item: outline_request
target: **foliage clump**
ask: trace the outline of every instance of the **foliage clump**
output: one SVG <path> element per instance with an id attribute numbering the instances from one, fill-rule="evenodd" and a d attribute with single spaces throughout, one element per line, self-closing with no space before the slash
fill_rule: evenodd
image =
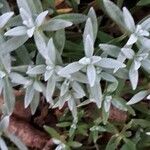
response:
<path id="1" fill-rule="evenodd" d="M 72 115 L 72 120 L 69 113 L 63 115 L 57 126 L 64 129 L 65 138 L 58 133 L 52 128 L 45 126 L 45 130 L 53 137 L 53 141 L 57 146 L 56 150 L 63 149 L 68 149 L 82 147 L 86 147 L 85 143 L 77 139 L 78 134 L 83 136 L 83 139 L 88 139 L 90 147 L 93 143 L 96 148 L 116 149 L 119 145 L 122 150 L 150 146 L 149 144 L 136 146 L 144 139 L 150 142 L 149 132 L 150 128 L 149 119 L 148 101 L 150 98 L 149 81 L 150 65 L 150 16 L 146 17 L 137 23 L 134 20 L 132 15 L 129 10 L 124 6 L 121 10 L 118 0 L 118 6 L 110 0 L 97 0 L 97 4 L 100 4 L 102 10 L 118 25 L 117 27 L 120 37 L 113 37 L 103 31 L 103 26 L 108 28 L 105 15 L 97 16 L 93 7 L 86 10 L 87 13 L 76 13 L 58 14 L 53 1 L 27 0 L 17 0 L 18 13 L 12 11 L 7 2 L 2 0 L 0 3 L 0 10 L 1 14 L 0 19 L 0 94 L 3 95 L 4 103 L 1 107 L 2 117 L 0 124 L 0 132 L 12 139 L 12 135 L 6 131 L 9 124 L 9 118 L 12 114 L 15 106 L 15 100 L 14 89 L 20 89 L 25 92 L 24 101 L 24 108 L 30 107 L 33 115 L 34 115 L 39 105 L 42 95 L 49 104 L 49 109 L 69 109 Z M 109 118 L 112 106 L 128 114 L 127 125 L 120 124 L 117 126 L 108 120 Z M 89 116 L 92 122 L 82 122 L 86 117 L 85 107 L 89 108 L 89 111 L 93 111 L 88 106 L 94 106 L 95 112 L 95 116 Z M 102 145 L 97 142 L 107 132 L 111 134 L 108 143 Z M 66 2 L 77 12 L 80 2 L 75 0 Z M 4 139 L 0 138 L 0 145 L 1 149 L 7 149 Z M 111 29 L 115 28 L 113 23 L 109 20 L 109 25 Z M 136 4 L 142 6 L 142 0 Z M 17 145 L 23 145 L 19 139 Z M 132 119 L 134 115 L 138 115 L 136 119 Z M 70 127 L 69 131 L 67 127 Z"/>

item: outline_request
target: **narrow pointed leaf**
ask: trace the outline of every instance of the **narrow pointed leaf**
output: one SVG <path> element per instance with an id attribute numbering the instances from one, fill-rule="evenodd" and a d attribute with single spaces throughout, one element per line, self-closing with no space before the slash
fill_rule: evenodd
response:
<path id="1" fill-rule="evenodd" d="M 148 91 L 146 90 L 142 90 L 144 91 L 141 91 L 134 95 L 127 103 L 127 105 L 131 105 L 139 102 L 145 98 L 148 94 Z"/>

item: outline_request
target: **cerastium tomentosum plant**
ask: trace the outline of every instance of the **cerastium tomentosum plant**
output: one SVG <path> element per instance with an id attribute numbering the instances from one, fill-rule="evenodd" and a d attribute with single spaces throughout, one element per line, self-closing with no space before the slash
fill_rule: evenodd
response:
<path id="1" fill-rule="evenodd" d="M 106 125 L 108 118 L 110 109 L 112 105 L 124 111 L 128 111 L 132 114 L 134 113 L 129 105 L 136 103 L 145 98 L 149 99 L 149 91 L 147 88 L 138 90 L 139 74 L 139 70 L 144 69 L 146 73 L 150 74 L 150 16 L 136 24 L 128 9 L 124 7 L 122 10 L 109 0 L 103 0 L 105 10 L 108 14 L 119 26 L 126 36 L 126 40 L 123 47 L 107 43 L 100 43 L 97 49 L 97 35 L 99 30 L 99 21 L 93 8 L 90 9 L 87 15 L 75 13 L 65 14 L 52 17 L 50 10 L 43 10 L 41 1 L 37 0 L 35 4 L 33 0 L 17 0 L 19 15 L 14 14 L 9 8 L 5 13 L 0 9 L 1 14 L 0 19 L 0 94 L 2 94 L 4 98 L 4 104 L 2 108 L 4 115 L 4 122 L 6 117 L 12 114 L 15 103 L 15 97 L 12 90 L 18 86 L 25 91 L 25 97 L 24 102 L 25 108 L 30 107 L 33 115 L 35 113 L 40 101 L 40 95 L 42 94 L 50 105 L 50 108 L 57 108 L 62 109 L 65 104 L 68 106 L 74 119 L 73 124 L 75 126 L 78 121 L 78 107 L 88 103 L 94 102 L 102 112 L 103 121 Z M 81 42 L 83 44 L 81 53 L 84 52 L 84 56 L 79 56 L 75 61 L 71 61 L 68 55 L 65 55 L 65 44 L 68 39 L 65 33 L 65 28 L 70 27 L 74 27 L 81 28 L 77 24 L 82 23 L 86 21 Z M 132 91 L 138 89 L 127 104 L 120 93 L 120 92 L 125 87 L 120 84 L 125 85 L 127 80 L 130 80 Z M 2 2 L 5 7 L 6 3 Z M 99 53 L 96 52 L 99 48 Z"/>

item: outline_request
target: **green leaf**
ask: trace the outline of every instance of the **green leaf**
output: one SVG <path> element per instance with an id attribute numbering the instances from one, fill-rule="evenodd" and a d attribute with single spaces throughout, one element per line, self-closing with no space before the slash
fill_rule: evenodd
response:
<path id="1" fill-rule="evenodd" d="M 59 127 L 63 128 L 68 127 L 71 125 L 71 122 L 64 122 L 60 123 L 57 123 L 56 126 Z"/>
<path id="2" fill-rule="evenodd" d="M 119 144 L 121 140 L 121 138 L 120 137 L 116 137 L 115 135 L 113 136 L 112 136 L 107 145 L 105 150 L 116 150 L 118 145 L 119 145 Z"/>
<path id="3" fill-rule="evenodd" d="M 139 125 L 143 128 L 149 128 L 150 126 L 150 121 L 149 120 L 141 119 L 132 119 L 133 124 L 138 125 Z"/>
<path id="4" fill-rule="evenodd" d="M 138 6 L 142 6 L 149 5 L 150 3 L 150 1 L 148 0 L 140 0 L 137 4 Z"/>
<path id="5" fill-rule="evenodd" d="M 125 143 L 121 149 L 122 150 L 137 150 L 136 145 L 135 143 L 128 139 L 124 138 Z"/>
<path id="6" fill-rule="evenodd" d="M 53 128 L 48 126 L 44 126 L 45 131 L 53 138 L 55 138 L 61 141 L 61 135 Z"/>
<path id="7" fill-rule="evenodd" d="M 73 148 L 79 148 L 83 145 L 82 144 L 76 141 L 71 141 L 73 142 L 69 142 L 66 144 Z"/>

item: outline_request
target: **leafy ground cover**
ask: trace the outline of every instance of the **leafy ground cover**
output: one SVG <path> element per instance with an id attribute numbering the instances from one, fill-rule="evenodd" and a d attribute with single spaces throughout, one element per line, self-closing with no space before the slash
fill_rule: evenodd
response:
<path id="1" fill-rule="evenodd" d="M 92 150 L 140 150 L 150 149 L 150 107 L 149 103 L 150 97 L 150 6 L 150 0 L 137 0 L 133 1 L 125 0 L 89 0 L 85 1 L 79 0 L 0 0 L 0 101 L 0 113 L 1 117 L 0 126 L 0 148 L 3 150 L 14 149 L 29 150 L 73 150 L 71 149 Z"/>

